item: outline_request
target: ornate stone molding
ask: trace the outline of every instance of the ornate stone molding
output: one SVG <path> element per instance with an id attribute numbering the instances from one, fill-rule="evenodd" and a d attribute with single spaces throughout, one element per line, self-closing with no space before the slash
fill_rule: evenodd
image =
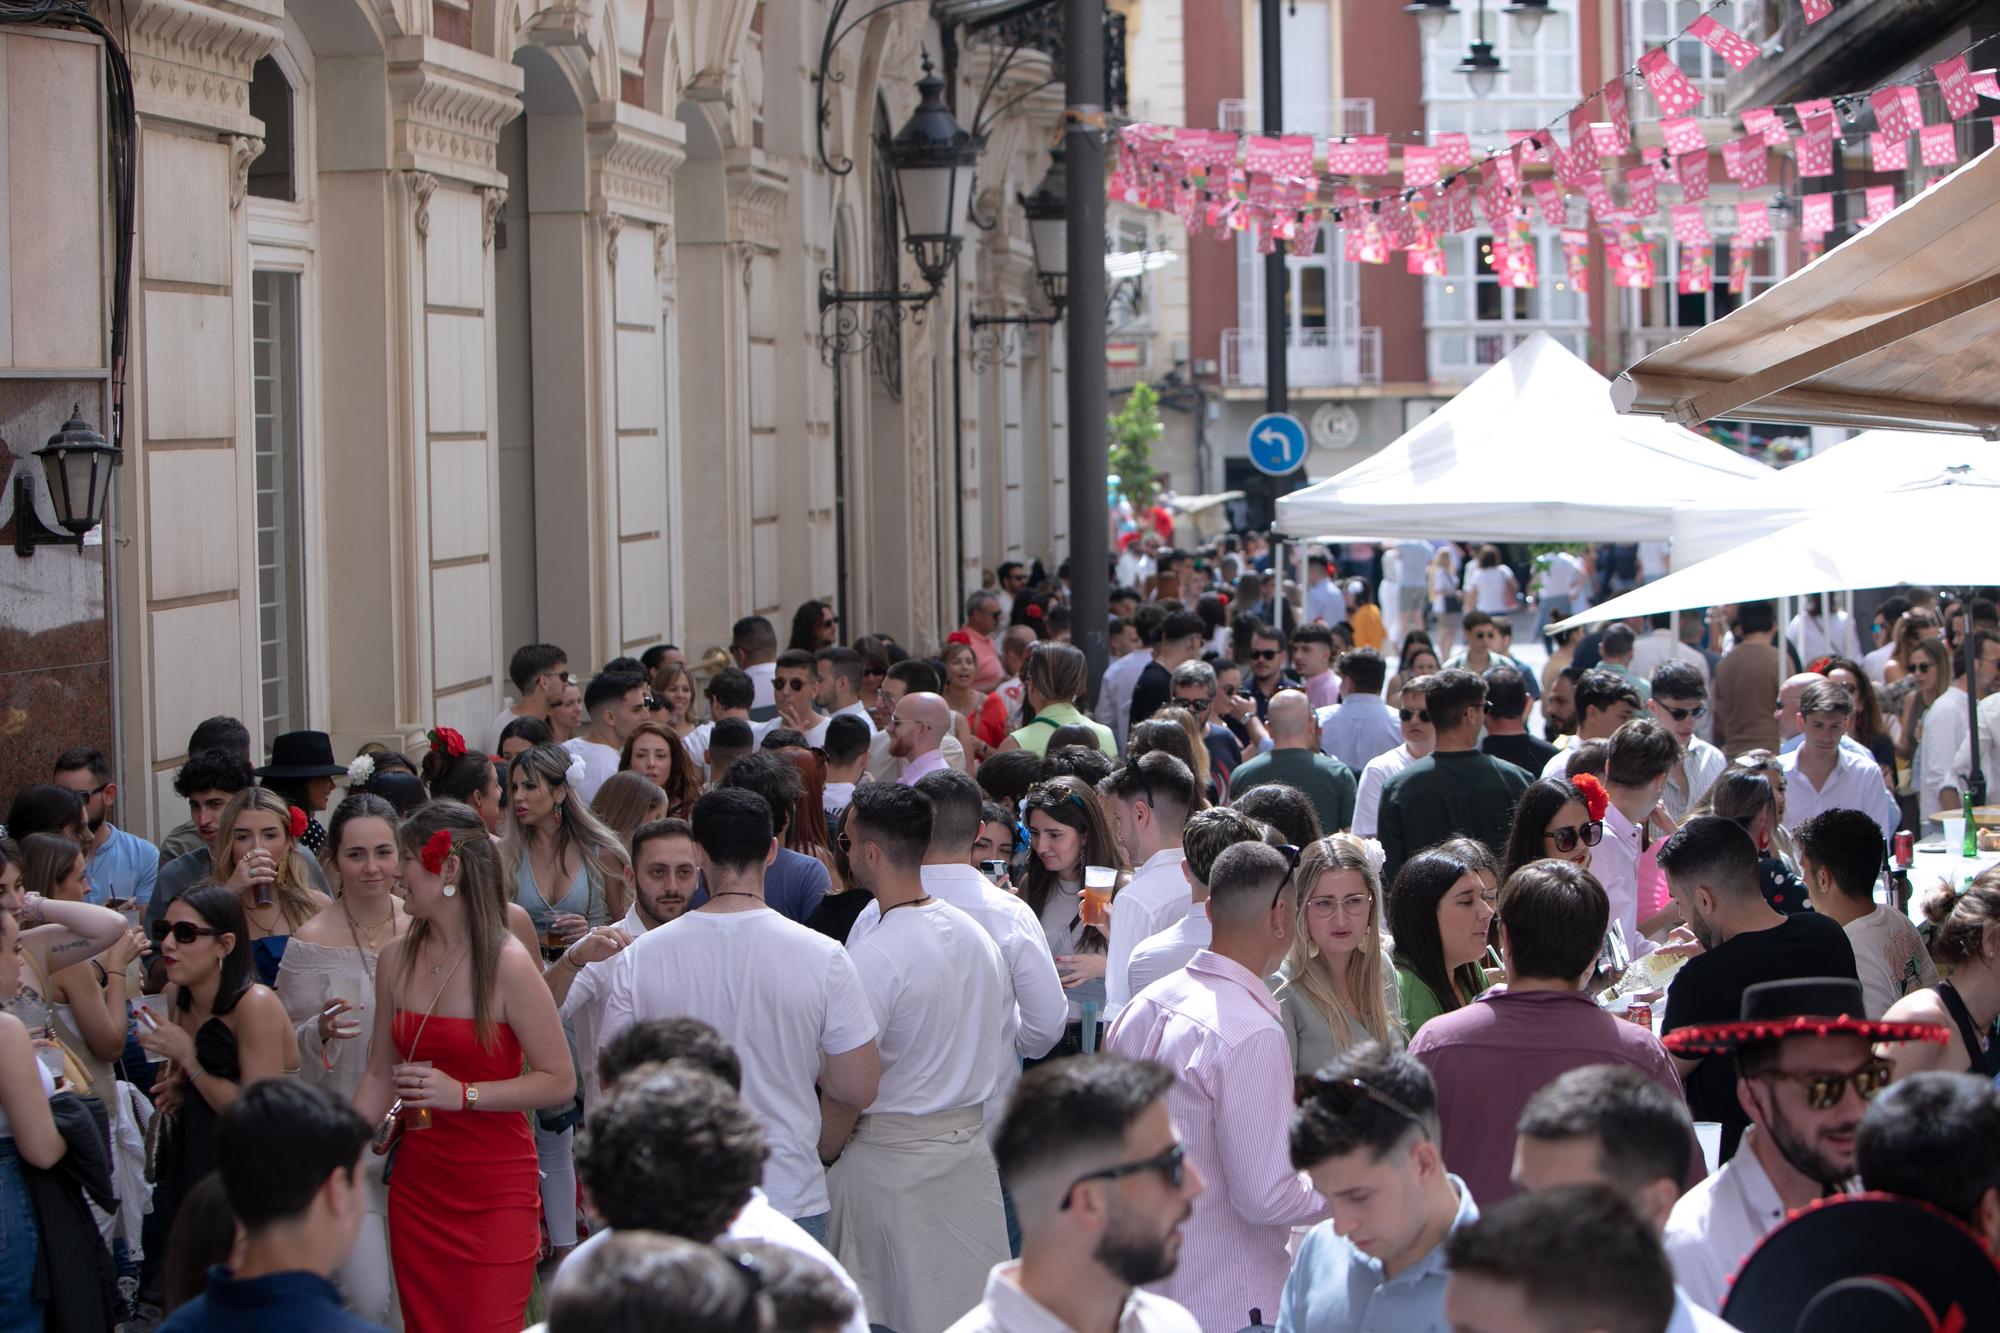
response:
<path id="1" fill-rule="evenodd" d="M 494 244 L 499 216 L 509 196 L 507 189 L 496 187 L 482 187 L 477 191 L 482 201 L 482 235 L 484 248 L 490 250 Z"/>
<path id="2" fill-rule="evenodd" d="M 496 164 L 498 130 L 522 111 L 518 96 L 524 78 L 519 67 L 428 37 L 402 37 L 388 43 L 388 78 L 392 101 L 392 162 L 396 168 L 424 172 L 477 186 L 502 186 L 505 181 Z"/>
<path id="3" fill-rule="evenodd" d="M 615 273 L 617 262 L 617 249 L 625 222 L 624 217 L 620 214 L 613 212 L 598 215 L 597 220 L 600 228 L 604 235 L 604 253 L 607 265 Z"/>
<path id="4" fill-rule="evenodd" d="M 981 274 L 980 292 L 983 302 L 1006 303 L 1011 309 L 1036 302 L 1036 272 L 1032 250 L 1024 239 L 1019 241 L 1002 231 L 989 239 L 983 251 L 979 270 Z"/>
<path id="5" fill-rule="evenodd" d="M 654 251 L 654 270 L 656 282 L 664 286 L 672 285 L 677 279 L 677 257 L 672 223 L 669 221 L 654 225 L 651 229 Z"/>
<path id="6" fill-rule="evenodd" d="M 766 252 L 779 250 L 783 234 L 785 207 L 789 193 L 789 180 L 785 171 L 756 149 L 738 148 L 725 151 L 724 158 L 728 240 L 745 242 Z"/>
<path id="7" fill-rule="evenodd" d="M 418 171 L 405 171 L 403 175 L 412 200 L 413 224 L 420 238 L 428 238 L 430 222 L 429 202 L 438 184 L 437 177 L 429 173 Z"/>
<path id="8" fill-rule="evenodd" d="M 623 103 L 600 103 L 587 113 L 586 145 L 589 157 L 587 191 L 591 209 L 621 213 L 635 220 L 656 224 L 669 220 L 672 211 L 671 176 L 686 158 L 685 130 L 675 121 Z"/>
<path id="9" fill-rule="evenodd" d="M 604 0 L 540 0 L 539 12 L 527 13 L 535 7 L 531 4 L 523 4 L 522 32 L 528 39 L 543 47 L 577 47 L 593 58 L 596 54 L 595 33 L 600 21 Z"/>
<path id="10" fill-rule="evenodd" d="M 140 114 L 143 118 L 193 125 L 231 136 L 260 135 L 262 123 L 249 112 L 248 91 L 253 64 L 280 43 L 283 0 L 129 0 L 113 23 L 126 45 Z"/>
<path id="11" fill-rule="evenodd" d="M 247 184 L 250 165 L 264 152 L 265 141 L 258 137 L 246 135 L 231 135 L 224 138 L 231 150 L 231 174 L 229 192 L 231 211 L 238 209 L 247 193 Z"/>

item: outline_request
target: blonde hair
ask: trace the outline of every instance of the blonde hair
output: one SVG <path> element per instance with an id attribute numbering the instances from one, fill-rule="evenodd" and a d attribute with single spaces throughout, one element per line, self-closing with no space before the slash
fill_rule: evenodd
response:
<path id="1" fill-rule="evenodd" d="M 570 751 L 548 742 L 517 754 L 508 767 L 508 796 L 514 775 L 525 769 L 537 783 L 560 795 L 556 798 L 557 823 L 552 835 L 559 856 L 565 860 L 570 849 L 578 851 L 589 888 L 596 894 L 608 894 L 601 858 L 608 855 L 616 865 L 629 865 L 629 857 L 622 843 L 592 812 L 568 782 L 567 773 L 573 757 Z M 529 854 L 529 837 L 510 813 L 501 848 L 502 866 L 506 882 L 512 883 Z"/>
<path id="2" fill-rule="evenodd" d="M 1179 726 L 1189 739 L 1192 758 L 1191 769 L 1195 778 L 1195 802 L 1192 809 L 1205 808 L 1207 804 L 1205 792 L 1211 780 L 1210 759 L 1202 727 L 1190 709 L 1175 705 L 1157 709 L 1150 720 L 1171 722 Z"/>
<path id="3" fill-rule="evenodd" d="M 1389 1012 L 1384 989 L 1383 891 L 1380 881 L 1363 841 L 1352 834 L 1340 833 L 1317 840 L 1303 850 L 1293 880 L 1299 886 L 1296 929 L 1280 974 L 1284 978 L 1276 993 L 1281 1000 L 1289 991 L 1297 994 L 1325 1019 L 1337 1045 L 1342 1051 L 1368 1039 L 1389 1044 L 1401 1031 Z M 1320 877 L 1332 871 L 1358 871 L 1368 889 L 1369 905 L 1365 930 L 1344 964 L 1346 988 L 1361 1021 L 1359 1032 L 1335 985 L 1328 959 L 1313 946 L 1308 933 L 1307 904 Z"/>
<path id="4" fill-rule="evenodd" d="M 507 940 L 507 895 L 501 876 L 500 859 L 484 822 L 471 808 L 451 799 L 434 799 L 416 808 L 398 830 L 398 844 L 405 857 L 419 858 L 429 839 L 442 829 L 451 832 L 450 855 L 459 858 L 459 871 L 453 881 L 466 918 L 475 1031 L 483 1047 L 492 1049 L 496 1032 L 493 1010 L 498 987 L 498 965 Z M 430 922 L 414 918 L 401 941 L 399 986 L 406 989 L 433 931 Z"/>
<path id="5" fill-rule="evenodd" d="M 214 847 L 210 878 L 215 884 L 227 886 L 238 865 L 233 836 L 237 820 L 250 810 L 275 816 L 287 843 L 286 854 L 281 858 L 275 888 L 275 900 L 288 927 L 294 931 L 317 914 L 306 853 L 300 851 L 290 828 L 292 805 L 267 788 L 251 787 L 238 792 L 223 809 Z"/>

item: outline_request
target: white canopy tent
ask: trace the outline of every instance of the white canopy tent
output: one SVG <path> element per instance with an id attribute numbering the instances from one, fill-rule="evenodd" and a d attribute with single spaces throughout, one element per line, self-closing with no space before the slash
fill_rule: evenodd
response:
<path id="1" fill-rule="evenodd" d="M 1551 628 L 1560 629 L 1636 616 L 1828 591 L 1891 586 L 1901 582 L 1957 586 L 2000 583 L 2000 546 L 1986 526 L 2000 510 L 2000 469 L 1961 468 L 1886 491 L 1855 495 L 1849 503 L 1755 539 L 1600 604 Z"/>
<path id="2" fill-rule="evenodd" d="M 1525 542 L 1662 540 L 1674 536 L 1674 512 L 1695 502 L 1712 503 L 1771 474 L 1769 468 L 1678 426 L 1649 418 L 1621 416 L 1612 409 L 1607 381 L 1556 340 L 1537 332 L 1437 411 L 1377 454 L 1331 478 L 1277 500 L 1277 530 L 1293 536 L 1343 540 L 1418 538 Z"/>
<path id="3" fill-rule="evenodd" d="M 1881 430 L 1864 432 L 1728 495 L 1682 510 L 1675 519 L 1673 565 L 1683 568 L 1819 514 L 1846 509 L 1889 490 L 1938 478 L 1957 465 L 2000 471 L 2000 446 L 1971 436 Z"/>

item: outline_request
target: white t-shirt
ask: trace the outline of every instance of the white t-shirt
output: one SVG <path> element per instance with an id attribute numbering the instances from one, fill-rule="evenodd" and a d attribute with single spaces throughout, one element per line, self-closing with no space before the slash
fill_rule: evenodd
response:
<path id="1" fill-rule="evenodd" d="M 857 783 L 852 782 L 830 782 L 824 787 L 822 801 L 824 813 L 830 821 L 836 818 L 851 803 Z"/>
<path id="2" fill-rule="evenodd" d="M 852 961 L 838 943 L 767 908 L 735 913 L 692 911 L 644 936 L 617 956 L 600 1032 L 606 1043 L 634 1021 L 683 1015 L 712 1024 L 734 1046 L 743 1065 L 743 1099 L 763 1118 L 772 1145 L 763 1183 L 776 1207 L 791 1218 L 828 1212 L 829 1201 L 816 1149 L 821 1119 L 815 1087 L 823 1055 L 848 1053 L 874 1039 L 878 1030 Z"/>
<path id="3" fill-rule="evenodd" d="M 1013 1058 L 1003 961 L 998 947 L 969 915 L 936 898 L 930 902 L 893 908 L 850 952 L 880 1033 L 881 1076 L 878 1094 L 868 1113 L 922 1115 L 987 1103 L 1002 1079 L 1002 1064 Z"/>
<path id="4" fill-rule="evenodd" d="M 1845 925 L 1863 990 L 1867 1017 L 1878 1020 L 1895 1001 L 1915 990 L 1935 985 L 1940 979 L 1928 951 L 1911 921 L 1904 915 L 1879 904 L 1869 913 Z"/>
<path id="5" fill-rule="evenodd" d="M 1111 902 L 1104 1016 L 1107 1023 L 1113 1021 L 1133 993 L 1128 972 L 1132 954 L 1141 943 L 1186 916 L 1192 894 L 1182 869 L 1185 853 L 1177 846 L 1160 850 L 1143 863 Z"/>
<path id="6" fill-rule="evenodd" d="M 474 743 L 482 745 L 485 753 L 494 754 L 499 753 L 500 734 L 509 725 L 522 715 L 516 713 L 514 703 L 504 703 L 486 733 Z"/>
<path id="7" fill-rule="evenodd" d="M 1476 610 L 1493 613 L 1518 607 L 1518 592 L 1514 576 L 1510 568 L 1504 565 L 1487 567 L 1475 565 L 1466 571 L 1464 586 L 1467 611 Z"/>
<path id="8" fill-rule="evenodd" d="M 596 1104 L 600 1090 L 595 1053 L 603 1045 L 599 1038 L 608 991 L 618 954 L 607 959 L 584 964 L 573 978 L 560 1010 L 560 1015 L 574 1033 L 579 1054 L 589 1053 L 580 1059 L 583 1103 L 587 1110 Z M 617 925 L 635 939 L 647 932 L 634 905 Z"/>
<path id="9" fill-rule="evenodd" d="M 592 801 L 604 782 L 620 770 L 620 750 L 591 741 L 579 736 L 563 743 L 563 748 L 583 761 L 585 772 L 583 780 L 575 786 L 576 795 L 587 805 Z"/>
<path id="10" fill-rule="evenodd" d="M 683 739 L 684 747 L 706 776 L 707 770 L 707 755 L 715 723 L 710 721 L 697 725 Z M 753 738 L 753 746 L 760 745 L 765 735 L 779 723 L 775 718 L 764 722 L 748 721 Z"/>
<path id="11" fill-rule="evenodd" d="M 1358 784 L 1352 831 L 1356 837 L 1371 838 L 1378 834 L 1381 795 L 1386 782 L 1415 761 L 1416 757 L 1410 751 L 1406 742 L 1377 756 L 1365 765 Z"/>

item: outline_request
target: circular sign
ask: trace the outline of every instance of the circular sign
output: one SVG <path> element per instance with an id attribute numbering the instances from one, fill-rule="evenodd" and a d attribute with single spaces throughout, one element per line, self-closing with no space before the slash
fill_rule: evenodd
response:
<path id="1" fill-rule="evenodd" d="M 1269 476 L 1282 477 L 1296 471 L 1304 462 L 1307 451 L 1307 431 L 1296 415 L 1286 412 L 1264 414 L 1253 421 L 1248 429 L 1247 446 L 1249 459 L 1257 470 Z"/>
<path id="2" fill-rule="evenodd" d="M 1344 449 L 1352 446 L 1358 438 L 1360 426 L 1358 412 L 1346 403 L 1322 403 L 1314 412 L 1310 421 L 1310 432 L 1313 443 L 1320 448 L 1330 450 Z"/>

